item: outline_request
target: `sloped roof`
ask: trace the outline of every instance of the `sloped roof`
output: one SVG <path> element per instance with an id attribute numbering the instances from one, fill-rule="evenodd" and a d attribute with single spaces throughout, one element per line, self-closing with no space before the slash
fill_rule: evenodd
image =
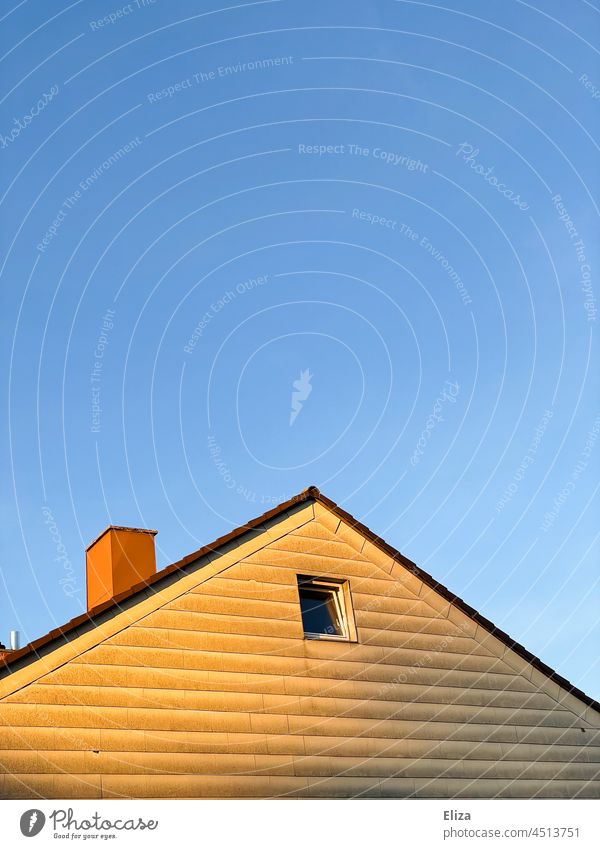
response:
<path id="1" fill-rule="evenodd" d="M 463 600 L 339 506 L 320 492 L 316 486 L 310 487 L 256 518 L 160 570 L 145 582 L 141 582 L 110 600 L 84 613 L 16 651 L 10 652 L 0 664 L 0 677 L 4 677 L 52 651 L 54 646 L 63 645 L 66 638 L 75 637 L 83 626 L 92 627 L 116 609 L 122 608 L 159 590 L 151 588 L 179 571 L 183 577 L 185 567 L 209 554 L 218 554 L 225 546 L 252 532 L 261 533 L 261 526 L 296 506 L 311 501 L 318 502 L 414 575 L 446 600 L 454 605 L 518 655 L 554 682 L 600 713 L 600 703 L 585 693 L 538 658 Z"/>

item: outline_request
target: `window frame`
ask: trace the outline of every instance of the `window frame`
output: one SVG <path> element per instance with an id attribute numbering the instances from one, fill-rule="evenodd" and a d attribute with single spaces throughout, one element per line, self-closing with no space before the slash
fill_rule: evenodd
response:
<path id="1" fill-rule="evenodd" d="M 297 574 L 298 597 L 300 609 L 300 615 L 303 631 L 303 637 L 307 640 L 345 642 L 357 642 L 357 635 L 349 583 L 347 579 L 322 575 Z M 304 621 L 302 615 L 302 609 L 300 592 L 303 587 L 308 589 L 330 591 L 333 599 L 336 611 L 343 630 L 343 634 L 314 633 L 304 630 Z"/>

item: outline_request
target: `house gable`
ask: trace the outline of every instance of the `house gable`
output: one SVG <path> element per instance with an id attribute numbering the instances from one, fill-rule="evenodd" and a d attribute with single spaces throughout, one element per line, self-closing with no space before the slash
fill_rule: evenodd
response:
<path id="1" fill-rule="evenodd" d="M 380 796 L 465 797 L 598 796 L 599 737 L 597 712 L 535 668 L 353 524 L 318 500 L 310 499 L 221 550 L 144 599 L 0 682 L 1 796 L 6 797 L 147 797 Z M 358 642 L 305 640 L 298 600 L 298 573 L 349 580 Z"/>

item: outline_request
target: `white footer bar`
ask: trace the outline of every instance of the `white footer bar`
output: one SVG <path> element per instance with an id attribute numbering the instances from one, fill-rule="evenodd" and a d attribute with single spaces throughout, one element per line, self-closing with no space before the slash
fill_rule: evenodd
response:
<path id="1" fill-rule="evenodd" d="M 122 847 L 165 847 L 169 849 L 183 849 L 187 847 L 285 849 L 434 849 L 438 847 L 511 847 L 593 849 L 600 847 L 600 801 L 577 800 L 495 801 L 385 800 L 178 801 L 172 800 L 132 801 L 25 801 L 0 801 L 0 830 L 2 847 L 24 846 L 111 845 Z"/>

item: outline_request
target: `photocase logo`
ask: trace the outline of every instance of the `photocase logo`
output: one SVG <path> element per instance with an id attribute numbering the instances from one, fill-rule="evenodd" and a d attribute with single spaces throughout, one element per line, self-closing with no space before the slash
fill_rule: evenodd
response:
<path id="1" fill-rule="evenodd" d="M 306 401 L 313 388 L 310 382 L 313 376 L 308 369 L 300 372 L 300 378 L 292 382 L 294 390 L 291 397 L 291 408 L 289 425 L 292 426 L 294 423 L 303 406 L 303 402 Z"/>
<path id="2" fill-rule="evenodd" d="M 48 818 L 54 838 L 79 838 L 83 836 L 78 832 L 84 832 L 83 841 L 99 837 L 97 832 L 102 832 L 102 836 L 105 840 L 107 832 L 128 832 L 149 830 L 153 831 L 158 827 L 159 821 L 151 819 L 145 820 L 140 817 L 120 818 L 113 821 L 102 817 L 97 811 L 79 820 L 75 817 L 73 808 L 57 809 L 46 815 L 39 809 L 31 809 L 24 812 L 20 819 L 20 828 L 23 836 L 30 837 L 38 835 L 44 827 Z M 111 837 L 117 836 L 111 833 Z"/>
<path id="3" fill-rule="evenodd" d="M 39 834 L 45 825 L 46 817 L 42 811 L 38 809 L 31 809 L 22 814 L 20 821 L 20 828 L 23 835 L 29 837 L 35 836 Z"/>

